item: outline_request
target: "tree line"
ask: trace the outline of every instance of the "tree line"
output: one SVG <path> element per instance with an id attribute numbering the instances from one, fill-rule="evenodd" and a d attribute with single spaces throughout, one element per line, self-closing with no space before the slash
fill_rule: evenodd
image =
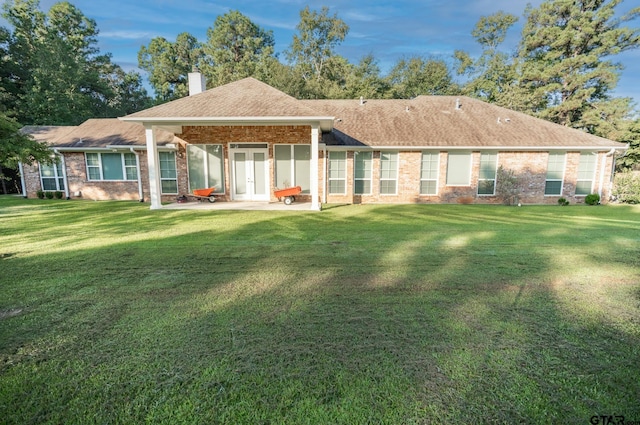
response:
<path id="1" fill-rule="evenodd" d="M 150 97 L 144 88 L 141 74 L 126 72 L 97 47 L 98 25 L 69 2 L 56 3 L 45 13 L 39 9 L 39 0 L 6 0 L 2 8 L 3 16 L 13 28 L 0 28 L 0 124 L 13 128 L 15 124 L 76 125 L 89 118 L 119 116 L 188 95 L 187 74 L 196 68 L 206 76 L 209 88 L 252 76 L 297 98 L 410 98 L 421 95 L 467 95 L 614 140 L 630 143 L 631 149 L 618 163 L 622 169 L 640 163 L 640 122 L 631 99 L 612 96 L 623 68 L 615 59 L 616 54 L 640 47 L 640 29 L 631 25 L 640 15 L 640 6 L 624 14 L 616 13 L 623 0 L 546 0 L 537 9 L 529 5 L 523 13 L 524 24 L 517 50 L 511 52 L 504 49 L 503 43 L 519 17 L 502 12 L 482 17 L 470 32 L 481 48 L 481 53 L 477 58 L 464 51 L 456 51 L 450 60 L 416 55 L 400 58 L 384 76 L 374 55 L 368 53 L 355 63 L 338 54 L 337 49 L 348 35 L 349 25 L 326 7 L 312 11 L 308 6 L 300 11 L 300 20 L 288 49 L 281 54 L 275 52 L 274 32 L 260 27 L 239 11 L 233 10 L 216 18 L 203 41 L 184 31 L 173 40 L 156 37 L 138 51 L 139 68 L 146 72 L 156 97 Z"/>

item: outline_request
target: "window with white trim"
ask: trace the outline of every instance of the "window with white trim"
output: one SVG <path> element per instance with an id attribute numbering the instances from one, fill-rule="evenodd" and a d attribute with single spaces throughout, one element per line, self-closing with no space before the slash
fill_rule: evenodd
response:
<path id="1" fill-rule="evenodd" d="M 597 156 L 594 152 L 583 152 L 580 156 L 576 186 L 576 196 L 585 196 L 592 193 L 595 176 Z"/>
<path id="2" fill-rule="evenodd" d="M 304 194 L 310 193 L 310 169 L 311 145 L 301 144 L 295 145 L 275 145 L 274 149 L 275 163 L 275 187 L 282 188 L 300 186 Z"/>
<path id="3" fill-rule="evenodd" d="M 447 173 L 447 179 L 446 184 L 449 186 L 470 186 L 471 172 L 471 159 L 472 157 L 471 152 L 456 152 L 448 152 Z"/>
<path id="4" fill-rule="evenodd" d="M 40 172 L 42 191 L 65 191 L 63 171 L 62 166 L 62 162 L 59 158 L 56 163 L 52 164 L 40 164 Z"/>
<path id="5" fill-rule="evenodd" d="M 131 153 L 85 153 L 88 180 L 94 181 L 99 180 L 121 181 L 122 180 L 138 180 L 138 168 L 135 154 Z"/>
<path id="6" fill-rule="evenodd" d="M 495 194 L 497 167 L 497 153 L 481 153 L 480 160 L 480 164 L 478 180 L 478 195 L 489 195 L 491 196 Z"/>
<path id="7" fill-rule="evenodd" d="M 354 194 L 359 195 L 367 195 L 371 194 L 372 184 L 372 151 L 356 151 L 354 154 Z"/>
<path id="8" fill-rule="evenodd" d="M 160 169 L 161 191 L 164 194 L 178 194 L 177 179 L 177 172 L 175 151 L 170 151 L 168 152 L 158 152 Z"/>
<path id="9" fill-rule="evenodd" d="M 380 194 L 393 195 L 397 194 L 398 163 L 398 152 L 386 152 L 382 151 L 380 155 Z"/>
<path id="10" fill-rule="evenodd" d="M 328 154 L 328 172 L 329 194 L 346 194 L 346 151 L 330 151 Z"/>
<path id="11" fill-rule="evenodd" d="M 222 145 L 216 144 L 189 144 L 187 147 L 188 173 L 190 190 L 214 187 L 216 193 L 225 193 L 224 170 L 224 162 Z"/>
<path id="12" fill-rule="evenodd" d="M 436 195 L 437 193 L 438 174 L 439 166 L 439 152 L 422 151 L 421 167 L 420 188 L 420 195 Z"/>
<path id="13" fill-rule="evenodd" d="M 545 190 L 544 195 L 549 196 L 555 196 L 562 195 L 563 184 L 565 165 L 565 153 L 561 152 L 550 152 L 548 156 L 548 163 L 545 184 Z"/>

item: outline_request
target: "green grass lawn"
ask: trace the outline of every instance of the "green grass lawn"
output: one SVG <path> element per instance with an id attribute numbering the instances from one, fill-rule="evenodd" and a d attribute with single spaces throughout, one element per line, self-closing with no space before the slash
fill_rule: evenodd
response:
<path id="1" fill-rule="evenodd" d="M 588 423 L 593 415 L 623 415 L 627 421 L 640 421 L 640 206 L 509 207 L 468 205 L 330 206 L 322 212 L 216 211 L 151 211 L 140 203 L 39 200 L 0 197 L 0 424 L 164 423 L 169 424 L 269 424 Z"/>

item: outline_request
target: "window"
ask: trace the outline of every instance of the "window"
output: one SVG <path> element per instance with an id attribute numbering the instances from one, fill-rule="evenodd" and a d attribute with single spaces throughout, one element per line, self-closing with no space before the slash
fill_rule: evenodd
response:
<path id="1" fill-rule="evenodd" d="M 208 144 L 198 145 L 188 144 L 187 150 L 189 185 L 191 190 L 205 188 L 215 187 L 215 193 L 225 193 L 224 172 L 224 162 L 222 145 L 214 145 Z"/>
<path id="2" fill-rule="evenodd" d="M 366 195 L 371 194 L 372 182 L 372 152 L 360 152 L 356 151 L 354 154 L 354 194 L 359 195 Z"/>
<path id="3" fill-rule="evenodd" d="M 310 193 L 310 169 L 311 145 L 275 145 L 274 149 L 275 161 L 275 183 L 276 187 L 281 188 L 296 186 L 302 187 L 302 193 Z"/>
<path id="4" fill-rule="evenodd" d="M 136 156 L 132 153 L 85 153 L 86 161 L 88 180 L 138 180 L 138 169 Z"/>
<path id="5" fill-rule="evenodd" d="M 481 153 L 480 160 L 480 165 L 478 181 L 478 195 L 494 195 L 495 193 L 497 166 L 497 153 Z"/>
<path id="6" fill-rule="evenodd" d="M 332 151 L 328 153 L 329 168 L 328 172 L 329 194 L 346 194 L 346 152 L 334 152 Z"/>
<path id="7" fill-rule="evenodd" d="M 175 152 L 159 152 L 160 175 L 161 185 L 161 190 L 163 194 L 178 194 L 177 181 L 177 174 L 175 156 Z"/>
<path id="8" fill-rule="evenodd" d="M 550 152 L 549 154 L 545 186 L 545 192 L 544 194 L 548 196 L 561 195 L 562 193 L 565 163 L 565 154 L 563 153 Z"/>
<path id="9" fill-rule="evenodd" d="M 452 186 L 470 186 L 471 166 L 471 152 L 448 152 L 447 177 L 447 185 Z"/>
<path id="10" fill-rule="evenodd" d="M 380 194 L 389 194 L 393 195 L 397 193 L 398 158 L 398 152 L 381 152 L 380 163 L 381 168 L 380 177 Z"/>
<path id="11" fill-rule="evenodd" d="M 576 188 L 576 196 L 583 196 L 592 193 L 596 167 L 597 155 L 591 152 L 586 152 L 580 154 L 580 160 L 578 168 L 578 172 Z"/>
<path id="12" fill-rule="evenodd" d="M 43 191 L 65 191 L 63 171 L 62 166 L 62 162 L 59 158 L 57 163 L 49 165 L 45 164 L 40 164 L 40 172 L 42 187 Z"/>
<path id="13" fill-rule="evenodd" d="M 420 187 L 420 194 L 425 195 L 437 195 L 437 183 L 439 163 L 439 152 L 422 152 Z"/>

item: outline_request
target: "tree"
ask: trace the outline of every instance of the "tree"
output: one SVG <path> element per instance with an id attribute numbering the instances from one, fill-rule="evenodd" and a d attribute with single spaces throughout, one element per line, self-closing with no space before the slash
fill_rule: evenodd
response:
<path id="1" fill-rule="evenodd" d="M 22 127 L 13 119 L 8 117 L 4 114 L 0 114 L 0 165 L 4 168 L 16 168 L 20 162 L 27 164 L 31 164 L 37 161 L 48 164 L 53 163 L 52 152 L 45 143 L 38 142 L 31 137 L 18 131 Z"/>
<path id="2" fill-rule="evenodd" d="M 511 96 L 511 93 L 517 85 L 518 80 L 517 73 L 517 63 L 513 61 L 510 55 L 499 50 L 506 37 L 508 30 L 519 20 L 516 16 L 501 11 L 492 15 L 481 17 L 471 34 L 482 47 L 482 54 L 477 60 L 473 60 L 467 53 L 459 50 L 455 51 L 454 56 L 458 64 L 458 75 L 466 74 L 470 80 L 464 85 L 464 92 L 469 95 L 486 101 L 515 109 L 522 109 L 513 101 L 522 99 L 521 96 Z"/>
<path id="3" fill-rule="evenodd" d="M 113 108 L 112 99 L 115 95 L 111 81 L 116 76 L 123 76 L 124 72 L 117 72 L 119 66 L 112 63 L 110 54 L 100 54 L 97 44 L 98 29 L 95 21 L 85 16 L 79 9 L 67 2 L 60 2 L 53 5 L 46 14 L 40 11 L 38 0 L 13 0 L 3 4 L 4 16 L 14 29 L 7 43 L 7 68 L 2 72 L 7 74 L 4 93 L 7 100 L 8 112 L 21 122 L 29 124 L 58 125 L 76 125 L 90 117 L 103 116 L 118 116 L 122 111 Z M 139 96 L 146 96 L 145 92 L 139 92 Z"/>
<path id="4" fill-rule="evenodd" d="M 539 8 L 527 8 L 519 55 L 522 61 L 522 78 L 520 84 L 533 95 L 530 110 L 541 117 L 563 125 L 583 129 L 592 133 L 607 136 L 600 128 L 603 122 L 615 123 L 630 111 L 619 111 L 611 100 L 611 93 L 617 83 L 622 66 L 610 60 L 617 54 L 640 46 L 640 30 L 622 26 L 640 15 L 640 8 L 636 8 L 622 16 L 616 17 L 616 7 L 624 0 L 549 0 L 542 3 Z"/>
<path id="5" fill-rule="evenodd" d="M 210 59 L 210 66 L 204 67 L 205 74 L 215 87 L 249 76 L 254 76 L 260 68 L 260 63 L 273 59 L 275 42 L 272 31 L 266 31 L 251 21 L 248 17 L 237 11 L 230 11 L 229 13 L 217 17 L 212 28 L 208 28 L 208 41 L 203 47 L 203 51 Z"/>
<path id="6" fill-rule="evenodd" d="M 177 35 L 174 44 L 162 37 L 153 38 L 147 46 L 142 46 L 138 53 L 138 63 L 140 68 L 148 72 L 150 83 L 156 94 L 157 101 L 164 102 L 180 98 L 188 95 L 188 73 L 202 65 L 203 56 L 201 45 L 195 37 L 188 33 L 184 32 Z"/>
<path id="7" fill-rule="evenodd" d="M 344 91 L 344 97 L 353 99 L 361 96 L 368 99 L 383 98 L 387 96 L 390 89 L 389 83 L 380 74 L 380 69 L 373 55 L 369 54 L 360 59 L 359 63 L 351 68 L 351 73 L 347 76 Z"/>
<path id="8" fill-rule="evenodd" d="M 390 72 L 387 78 L 390 85 L 393 98 L 408 99 L 416 97 L 420 95 L 444 95 L 457 93 L 459 90 L 457 86 L 453 81 L 449 68 L 443 60 L 431 58 L 425 59 L 416 56 L 406 59 L 400 59 Z"/>
<path id="9" fill-rule="evenodd" d="M 627 121 L 628 126 L 623 136 L 618 141 L 629 144 L 629 148 L 623 157 L 617 159 L 616 166 L 617 171 L 627 171 L 636 168 L 640 168 L 640 118 L 636 118 L 635 121 Z"/>
<path id="10" fill-rule="evenodd" d="M 349 30 L 349 26 L 335 15 L 329 17 L 329 8 L 323 7 L 320 13 L 310 10 L 308 6 L 300 12 L 300 21 L 296 28 L 300 34 L 295 35 L 287 55 L 290 61 L 299 67 L 302 77 L 306 80 L 314 78 L 318 81 L 325 77 L 326 66 L 331 57 L 335 55 L 335 49 L 345 38 Z"/>

